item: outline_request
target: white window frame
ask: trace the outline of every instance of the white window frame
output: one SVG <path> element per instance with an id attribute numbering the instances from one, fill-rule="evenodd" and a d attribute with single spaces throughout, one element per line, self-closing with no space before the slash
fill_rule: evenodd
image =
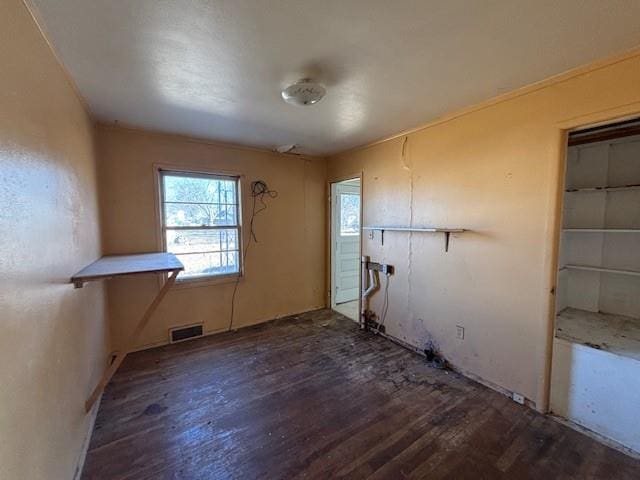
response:
<path id="1" fill-rule="evenodd" d="M 243 276 L 242 208 L 241 204 L 242 200 L 241 185 L 242 176 L 238 174 L 208 171 L 201 169 L 195 170 L 156 165 L 158 192 L 158 211 L 160 243 L 163 251 L 167 252 L 166 233 L 167 229 L 176 230 L 186 229 L 191 230 L 206 230 L 233 229 L 237 230 L 238 252 L 238 272 L 216 273 L 196 276 L 189 278 L 177 278 L 176 286 L 194 286 L 223 283 L 227 283 Z M 169 175 L 210 179 L 231 180 L 236 183 L 236 225 L 196 227 L 166 227 L 165 222 L 164 175 Z"/>

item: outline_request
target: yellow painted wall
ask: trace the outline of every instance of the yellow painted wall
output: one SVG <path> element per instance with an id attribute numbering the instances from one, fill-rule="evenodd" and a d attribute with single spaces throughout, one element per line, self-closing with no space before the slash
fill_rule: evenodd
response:
<path id="1" fill-rule="evenodd" d="M 97 190 L 92 125 L 84 108 L 24 5 L 18 0 L 0 0 L 0 175 L 0 328 L 0 479 L 72 479 L 90 428 L 92 415 L 85 415 L 84 402 L 106 365 L 107 347 L 106 305 L 104 288 L 99 282 L 76 291 L 68 281 L 71 275 L 100 256 Z"/>
<path id="2" fill-rule="evenodd" d="M 154 164 L 235 172 L 245 175 L 245 188 L 252 180 L 263 179 L 280 194 L 255 221 L 259 243 L 251 247 L 237 299 L 236 327 L 325 306 L 326 216 L 326 180 L 363 172 L 364 224 L 429 225 L 464 227 L 473 231 L 453 238 L 449 254 L 444 254 L 441 235 L 387 233 L 383 247 L 378 238 L 364 240 L 364 253 L 397 267 L 391 281 L 387 332 L 420 348 L 431 338 L 454 365 L 500 387 L 522 393 L 544 409 L 551 331 L 550 317 L 557 229 L 558 190 L 565 129 L 640 112 L 640 56 L 636 54 L 540 85 L 449 118 L 414 133 L 328 159 L 308 159 L 105 126 L 93 130 L 89 117 L 23 4 L 17 0 L 0 0 L 0 203 L 6 206 L 0 212 L 0 323 L 4 331 L 0 338 L 0 478 L 63 479 L 72 478 L 93 418 L 84 413 L 83 402 L 98 379 L 106 360 L 110 327 L 114 348 L 122 348 L 138 317 L 160 286 L 153 276 L 113 280 L 108 284 L 110 325 L 104 283 L 92 283 L 77 291 L 68 282 L 70 275 L 102 254 L 153 251 L 159 246 Z M 175 288 L 169 293 L 137 347 L 166 343 L 168 327 L 203 321 L 208 333 L 227 329 L 233 284 Z M 456 324 L 466 328 L 465 340 L 455 339 Z M 244 189 L 244 225 L 248 223 L 249 199 Z M 380 312 L 382 297 L 377 294 L 371 306 Z M 99 223 L 98 188 L 103 209 Z"/>
<path id="3" fill-rule="evenodd" d="M 277 198 L 267 200 L 268 209 L 256 217 L 255 228 L 259 243 L 251 245 L 246 263 L 246 274 L 240 283 L 236 299 L 236 311 L 234 326 L 245 326 L 285 315 L 323 307 L 325 303 L 325 197 L 326 163 L 324 159 L 310 159 L 197 141 L 183 137 L 157 134 L 107 126 L 99 126 L 97 132 L 100 166 L 99 173 L 101 197 L 103 204 L 103 238 L 105 254 L 155 251 L 161 248 L 158 218 L 156 212 L 158 198 L 155 188 L 157 177 L 154 165 L 159 163 L 174 167 L 208 171 L 233 172 L 244 175 L 243 204 L 243 225 L 248 226 L 251 203 L 248 194 L 250 182 L 261 179 L 279 193 Z M 151 321 L 137 347 L 167 343 L 169 327 L 203 322 L 205 332 L 223 331 L 228 329 L 233 282 L 217 285 L 177 287 L 170 291 Z M 122 348 L 140 315 L 159 287 L 157 279 L 151 276 L 112 280 L 108 287 L 112 339 L 115 348 Z"/>
<path id="4" fill-rule="evenodd" d="M 563 129 L 640 112 L 640 57 L 637 52 L 611 62 L 569 74 L 450 117 L 411 134 L 335 156 L 328 160 L 329 179 L 363 171 L 364 224 L 462 227 L 473 231 L 452 237 L 450 252 L 444 253 L 442 235 L 386 232 L 384 246 L 364 235 L 363 251 L 375 261 L 392 263 L 397 269 L 391 280 L 387 332 L 420 348 L 431 338 L 454 365 L 497 386 L 524 394 L 541 409 L 546 409 L 546 386 L 551 328 L 549 314 L 555 254 L 559 178 L 563 159 Z M 380 313 L 382 294 L 377 294 L 371 303 L 374 310 Z M 456 339 L 456 324 L 466 329 L 464 340 Z M 405 156 L 401 155 L 406 137 Z"/>

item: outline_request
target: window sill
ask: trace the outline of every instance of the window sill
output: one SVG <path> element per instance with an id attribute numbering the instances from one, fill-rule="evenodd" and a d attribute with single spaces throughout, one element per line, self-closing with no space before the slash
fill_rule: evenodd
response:
<path id="1" fill-rule="evenodd" d="M 180 280 L 177 280 L 173 288 L 177 290 L 184 289 L 206 287 L 216 285 L 229 284 L 233 284 L 243 279 L 242 275 L 238 273 L 230 274 L 211 276 L 200 278 L 196 278 Z"/>

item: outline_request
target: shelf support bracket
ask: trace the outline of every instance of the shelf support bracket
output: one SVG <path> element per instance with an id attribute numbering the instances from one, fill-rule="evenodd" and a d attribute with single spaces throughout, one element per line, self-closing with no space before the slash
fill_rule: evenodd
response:
<path id="1" fill-rule="evenodd" d="M 101 379 L 85 403 L 85 409 L 87 413 L 91 410 L 93 406 L 129 352 L 131 352 L 143 330 L 149 322 L 150 318 L 164 297 L 175 283 L 179 270 L 173 270 L 164 285 L 157 294 L 142 316 L 129 338 L 129 343 L 128 347 L 117 353 L 109 367 L 105 370 Z"/>
<path id="2" fill-rule="evenodd" d="M 450 242 L 451 238 L 451 234 L 460 233 L 468 231 L 467 229 L 457 228 L 439 228 L 433 227 L 429 228 L 397 227 L 375 226 L 366 226 L 361 229 L 370 231 L 369 237 L 372 241 L 375 237 L 375 231 L 380 232 L 380 239 L 381 245 L 384 245 L 384 238 L 385 230 L 406 232 L 444 233 L 444 249 L 446 254 L 449 250 Z"/>

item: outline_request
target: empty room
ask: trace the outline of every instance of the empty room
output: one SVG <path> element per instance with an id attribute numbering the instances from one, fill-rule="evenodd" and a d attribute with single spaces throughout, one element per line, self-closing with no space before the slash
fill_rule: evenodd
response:
<path id="1" fill-rule="evenodd" d="M 640 0 L 325 0 L 0 0 L 0 480 L 229 479 L 640 479 Z"/>

